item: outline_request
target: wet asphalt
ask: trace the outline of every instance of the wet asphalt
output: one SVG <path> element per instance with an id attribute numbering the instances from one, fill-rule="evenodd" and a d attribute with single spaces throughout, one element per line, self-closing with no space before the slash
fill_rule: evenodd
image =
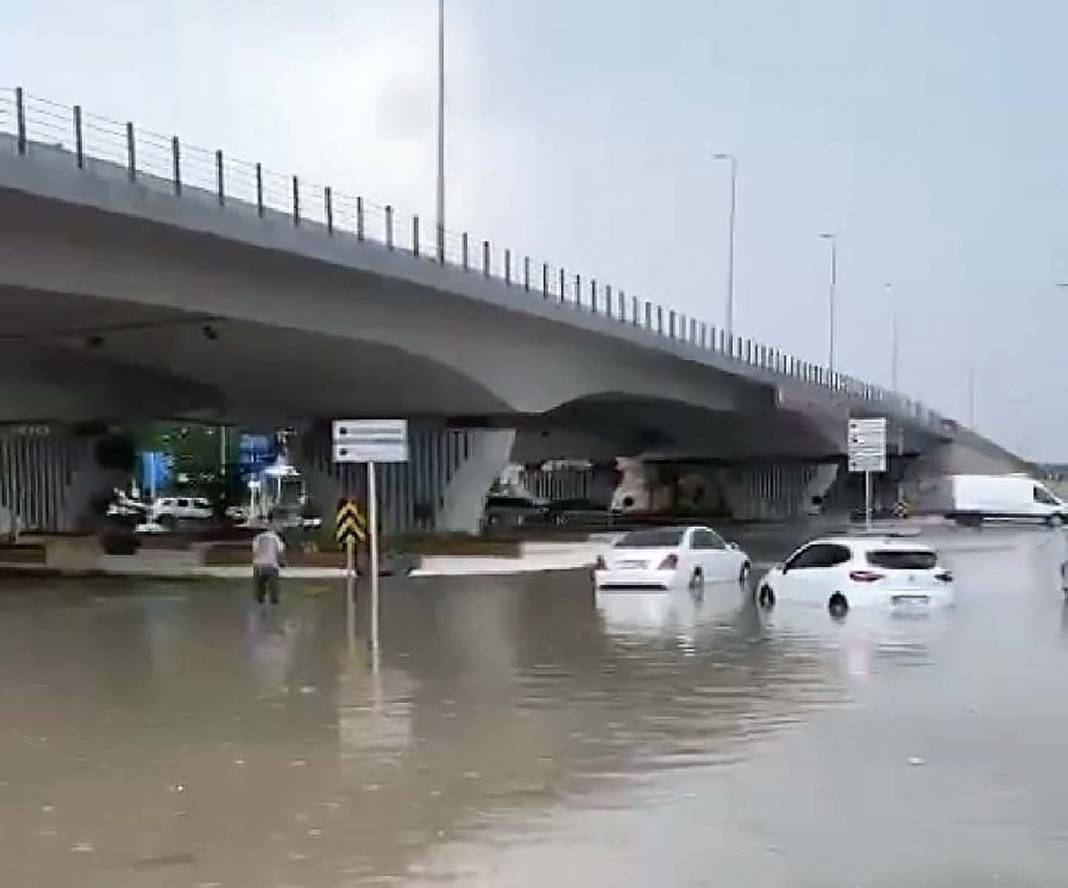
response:
<path id="1" fill-rule="evenodd" d="M 929 532 L 958 578 L 958 606 L 920 619 L 854 611 L 840 624 L 818 609 L 756 610 L 737 586 L 709 587 L 702 596 L 627 593 L 595 596 L 583 572 L 472 579 L 391 579 L 384 584 L 381 657 L 347 649 L 340 590 L 331 582 L 287 582 L 279 609 L 255 607 L 246 582 L 0 580 L 0 858 L 5 888 L 164 886 L 267 888 L 377 885 L 582 886 L 1024 886 L 1068 884 L 1068 703 L 1068 617 L 1058 571 L 1066 553 L 1063 533 L 1037 529 Z M 735 534 L 761 563 L 784 555 L 797 533 L 777 528 Z"/>

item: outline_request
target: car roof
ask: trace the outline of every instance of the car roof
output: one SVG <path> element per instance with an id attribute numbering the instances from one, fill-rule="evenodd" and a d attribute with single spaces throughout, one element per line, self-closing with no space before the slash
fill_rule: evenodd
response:
<path id="1" fill-rule="evenodd" d="M 809 541 L 803 545 L 822 544 L 830 544 L 843 545 L 853 549 L 868 551 L 875 549 L 884 550 L 921 551 L 936 552 L 932 547 L 921 542 L 915 538 L 905 538 L 890 536 L 853 535 L 843 535 L 817 538 Z"/>
<path id="2" fill-rule="evenodd" d="M 715 530 L 708 525 L 700 524 L 689 524 L 683 525 L 652 525 L 637 527 L 633 527 L 625 532 L 630 533 L 645 531 L 659 530 L 685 532 L 691 530 Z"/>

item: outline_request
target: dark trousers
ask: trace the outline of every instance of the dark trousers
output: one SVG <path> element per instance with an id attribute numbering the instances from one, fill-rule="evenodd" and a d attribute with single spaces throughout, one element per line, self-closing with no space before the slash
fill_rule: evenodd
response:
<path id="1" fill-rule="evenodd" d="M 254 565 L 253 570 L 253 579 L 256 601 L 262 605 L 269 596 L 271 604 L 279 604 L 279 572 L 278 567 Z"/>

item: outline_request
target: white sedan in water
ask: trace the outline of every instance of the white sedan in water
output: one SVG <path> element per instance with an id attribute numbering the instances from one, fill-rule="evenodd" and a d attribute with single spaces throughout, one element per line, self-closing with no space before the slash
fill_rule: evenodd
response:
<path id="1" fill-rule="evenodd" d="M 757 604 L 768 608 L 779 602 L 794 602 L 826 606 L 834 614 L 843 614 L 852 607 L 917 608 L 923 609 L 954 604 L 955 594 L 952 573 L 941 566 L 936 551 L 913 541 L 888 537 L 844 536 L 814 540 L 800 547 L 783 562 L 772 567 L 757 586 L 755 593 Z"/>
<path id="2" fill-rule="evenodd" d="M 648 528 L 627 533 L 597 559 L 594 572 L 595 585 L 599 589 L 668 589 L 700 586 L 707 582 L 746 582 L 751 566 L 749 558 L 737 545 L 726 541 L 710 528 L 698 526 Z"/>

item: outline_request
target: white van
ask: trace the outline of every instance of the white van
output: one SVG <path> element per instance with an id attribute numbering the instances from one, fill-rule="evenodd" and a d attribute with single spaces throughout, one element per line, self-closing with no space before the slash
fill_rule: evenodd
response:
<path id="1" fill-rule="evenodd" d="M 947 477 L 943 492 L 944 514 L 963 523 L 976 523 L 985 519 L 1037 520 L 1052 525 L 1059 525 L 1068 521 L 1068 505 L 1053 494 L 1041 483 L 1024 475 L 952 475 Z"/>

